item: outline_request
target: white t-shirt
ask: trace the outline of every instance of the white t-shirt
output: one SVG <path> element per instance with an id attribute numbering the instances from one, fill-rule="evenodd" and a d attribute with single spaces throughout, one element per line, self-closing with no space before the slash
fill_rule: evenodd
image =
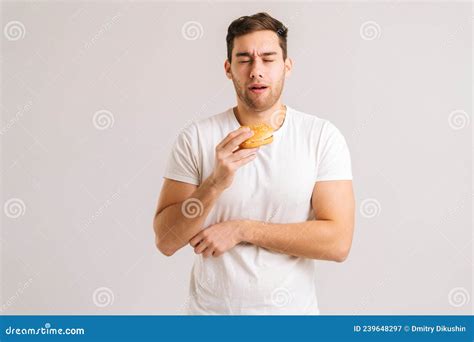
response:
<path id="1" fill-rule="evenodd" d="M 310 199 L 316 182 L 326 180 L 352 180 L 350 153 L 343 135 L 331 122 L 287 107 L 287 113 L 282 126 L 274 134 L 273 143 L 259 147 L 256 159 L 237 169 L 232 185 L 221 194 L 205 221 L 204 228 L 223 221 L 245 219 L 279 223 L 295 223 L 315 219 Z M 306 314 L 313 315 L 319 314 L 316 292 L 316 276 L 314 260 L 286 255 L 251 244 L 241 243 L 218 257 L 204 257 L 200 254 L 196 255 L 191 275 L 188 314 L 278 315 Z M 164 177 L 171 179 L 198 185 L 212 173 L 214 166 L 216 145 L 224 139 L 228 133 L 240 127 L 231 107 L 224 112 L 189 124 L 179 134 L 167 162 Z"/>

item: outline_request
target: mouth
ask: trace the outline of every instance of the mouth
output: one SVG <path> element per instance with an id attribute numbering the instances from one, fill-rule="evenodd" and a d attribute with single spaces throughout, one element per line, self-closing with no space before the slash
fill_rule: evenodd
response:
<path id="1" fill-rule="evenodd" d="M 269 87 L 265 85 L 252 85 L 254 86 L 250 86 L 248 89 L 253 93 L 259 94 L 265 92 Z"/>

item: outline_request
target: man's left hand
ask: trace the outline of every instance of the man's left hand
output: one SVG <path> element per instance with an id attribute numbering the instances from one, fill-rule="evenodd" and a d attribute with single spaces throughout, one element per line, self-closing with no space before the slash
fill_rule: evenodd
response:
<path id="1" fill-rule="evenodd" d="M 212 256 L 217 257 L 232 248 L 239 243 L 243 241 L 243 232 L 246 226 L 246 221 L 242 220 L 233 220 L 231 221 L 226 221 L 212 225 L 195 235 L 190 241 L 190 245 L 193 247 L 196 254 L 203 254 L 204 257 Z"/>

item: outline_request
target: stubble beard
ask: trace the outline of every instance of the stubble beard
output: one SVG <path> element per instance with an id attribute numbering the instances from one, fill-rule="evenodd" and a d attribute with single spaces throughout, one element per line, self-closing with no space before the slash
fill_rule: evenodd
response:
<path id="1" fill-rule="evenodd" d="M 236 93 L 240 100 L 245 103 L 248 108 L 257 112 L 266 110 L 272 107 L 278 100 L 281 96 L 284 84 L 284 74 L 276 84 L 270 87 L 265 94 L 252 94 L 245 84 L 243 84 L 233 78 L 232 79 Z"/>

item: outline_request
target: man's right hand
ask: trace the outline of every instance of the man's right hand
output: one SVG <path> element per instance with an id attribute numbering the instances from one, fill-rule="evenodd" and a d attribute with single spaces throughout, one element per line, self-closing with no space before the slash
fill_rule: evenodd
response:
<path id="1" fill-rule="evenodd" d="M 239 145 L 255 133 L 247 127 L 240 127 L 240 128 L 230 133 L 217 145 L 215 151 L 216 151 L 215 166 L 211 178 L 214 185 L 218 188 L 223 190 L 229 187 L 232 183 L 235 172 L 237 169 L 255 159 L 258 148 L 246 149 L 240 149 Z"/>

